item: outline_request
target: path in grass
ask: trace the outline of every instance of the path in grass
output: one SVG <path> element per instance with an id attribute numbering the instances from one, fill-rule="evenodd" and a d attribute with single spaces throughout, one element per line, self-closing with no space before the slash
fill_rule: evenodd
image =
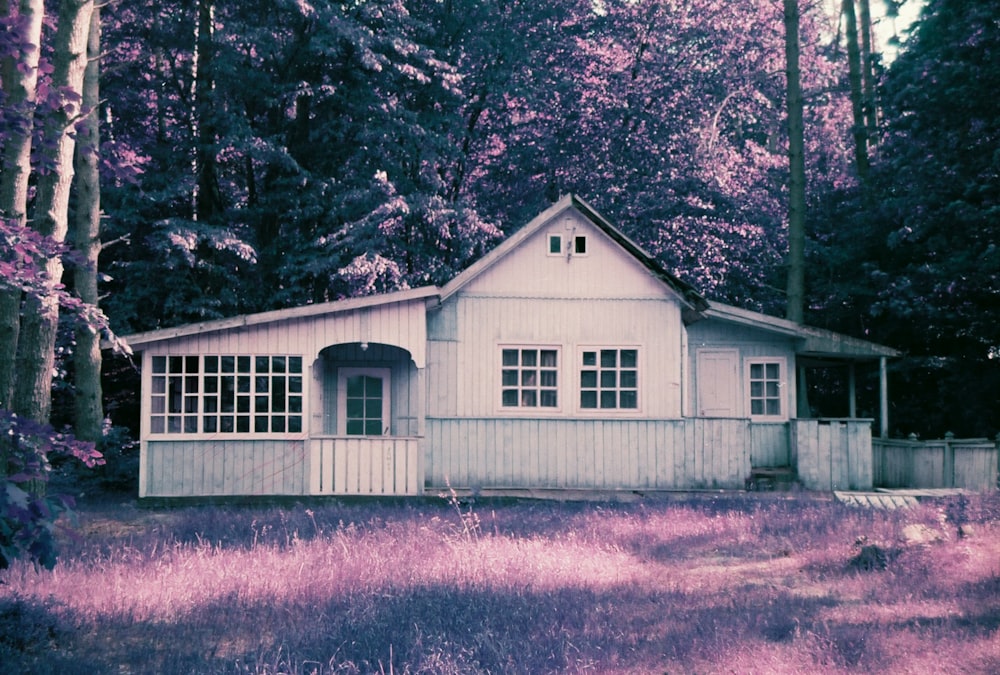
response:
<path id="1" fill-rule="evenodd" d="M 19 563 L 0 574 L 0 660 L 6 672 L 113 673 L 405 673 L 922 672 L 1000 673 L 1000 497 L 962 497 L 895 512 L 865 510 L 804 496 L 786 500 L 734 495 L 680 501 L 647 500 L 629 504 L 489 501 L 336 502 L 282 507 L 194 507 L 148 510 L 128 501 L 84 508 L 80 518 L 80 540 L 67 540 L 61 562 L 51 573 Z"/>

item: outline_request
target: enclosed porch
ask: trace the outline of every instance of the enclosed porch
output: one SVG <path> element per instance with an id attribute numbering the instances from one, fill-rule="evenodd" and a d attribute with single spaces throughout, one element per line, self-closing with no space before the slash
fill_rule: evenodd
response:
<path id="1" fill-rule="evenodd" d="M 362 341 L 331 345 L 320 352 L 317 364 L 321 419 L 314 419 L 314 427 L 309 440 L 310 469 L 309 474 L 309 493 L 315 495 L 415 495 L 423 492 L 422 452 L 423 420 L 423 369 L 418 368 L 409 350 L 390 344 Z"/>

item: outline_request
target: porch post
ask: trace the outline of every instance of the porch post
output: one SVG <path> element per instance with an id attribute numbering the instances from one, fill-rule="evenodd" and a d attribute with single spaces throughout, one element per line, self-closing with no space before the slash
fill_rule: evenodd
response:
<path id="1" fill-rule="evenodd" d="M 888 438 L 889 434 L 888 406 L 887 379 L 887 357 L 881 357 L 879 366 L 880 371 L 880 438 Z"/>
<path id="2" fill-rule="evenodd" d="M 856 394 L 856 375 L 855 364 L 853 361 L 849 363 L 848 381 L 849 395 L 849 417 L 853 419 L 857 417 Z"/>

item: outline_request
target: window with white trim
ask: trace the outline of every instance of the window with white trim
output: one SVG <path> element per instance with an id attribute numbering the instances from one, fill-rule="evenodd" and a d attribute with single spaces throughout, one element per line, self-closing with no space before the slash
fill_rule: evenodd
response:
<path id="1" fill-rule="evenodd" d="M 548 235 L 547 244 L 547 255 L 551 256 L 570 255 L 582 256 L 587 255 L 588 251 L 586 235 L 553 233 Z"/>
<path id="2" fill-rule="evenodd" d="M 783 401 L 784 395 L 784 359 L 752 359 L 747 361 L 747 373 L 749 412 L 751 418 L 763 418 L 784 419 L 786 413 Z"/>
<path id="3" fill-rule="evenodd" d="M 184 356 L 152 356 L 150 412 L 150 431 L 154 434 L 196 434 L 302 433 L 303 429 L 303 392 L 302 357 L 285 355 L 188 355 Z"/>
<path id="4" fill-rule="evenodd" d="M 558 373 L 559 353 L 558 349 L 546 347 L 511 347 L 501 348 L 501 404 L 503 408 L 554 409 L 558 407 Z"/>
<path id="5" fill-rule="evenodd" d="M 581 353 L 580 388 L 580 408 L 586 410 L 638 410 L 638 348 L 601 348 L 599 349 L 584 349 Z"/>

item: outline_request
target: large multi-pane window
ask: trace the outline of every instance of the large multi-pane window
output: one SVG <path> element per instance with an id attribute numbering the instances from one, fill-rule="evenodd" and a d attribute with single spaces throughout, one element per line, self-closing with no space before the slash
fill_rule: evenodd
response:
<path id="1" fill-rule="evenodd" d="M 282 433 L 300 433 L 303 429 L 303 390 L 302 357 L 281 355 L 254 356 L 248 355 L 207 355 L 203 356 L 153 356 L 152 361 L 150 416 L 151 433 L 217 434 Z"/>
<path id="2" fill-rule="evenodd" d="M 559 351 L 553 348 L 525 347 L 504 347 L 501 351 L 502 368 L 501 373 L 501 399 L 503 408 L 539 408 L 554 409 L 558 407 L 558 371 Z"/>
<path id="3" fill-rule="evenodd" d="M 784 416 L 782 401 L 783 380 L 782 375 L 782 362 L 777 360 L 750 360 L 747 365 L 748 373 L 750 411 L 751 417 L 766 417 L 779 418 Z"/>
<path id="4" fill-rule="evenodd" d="M 580 391 L 580 409 L 625 410 L 634 410 L 638 408 L 638 349 L 602 348 L 600 349 L 586 349 L 581 352 Z"/>

